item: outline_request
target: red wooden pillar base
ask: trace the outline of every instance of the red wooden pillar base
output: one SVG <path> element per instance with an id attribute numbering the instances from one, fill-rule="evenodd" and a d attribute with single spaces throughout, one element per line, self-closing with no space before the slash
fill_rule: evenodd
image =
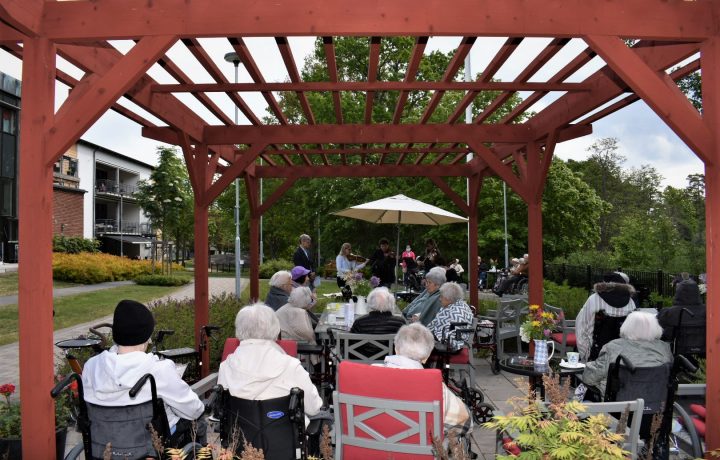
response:
<path id="1" fill-rule="evenodd" d="M 541 200 L 528 202 L 528 240 L 529 268 L 529 303 L 532 304 L 542 305 L 544 300 L 543 297 L 543 259 L 542 236 L 542 219 Z"/>
<path id="2" fill-rule="evenodd" d="M 195 269 L 194 273 L 195 283 L 195 334 L 196 344 L 200 344 L 201 339 L 200 334 L 201 328 L 209 323 L 209 309 L 208 262 L 208 207 L 199 205 L 196 202 L 194 210 L 194 237 Z M 203 351 L 201 358 L 202 362 L 201 371 L 201 376 L 206 376 L 209 372 L 209 347 L 206 347 Z"/>

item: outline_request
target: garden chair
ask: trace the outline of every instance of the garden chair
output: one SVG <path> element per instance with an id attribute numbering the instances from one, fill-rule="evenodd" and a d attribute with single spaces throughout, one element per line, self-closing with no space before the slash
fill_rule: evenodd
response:
<path id="1" fill-rule="evenodd" d="M 292 340 L 283 339 L 279 339 L 275 342 L 290 356 L 297 357 L 298 353 L 298 345 L 296 341 Z M 240 343 L 239 339 L 232 337 L 226 339 L 223 350 L 222 354 L 221 361 L 224 361 L 229 355 L 233 353 Z"/>
<path id="2" fill-rule="evenodd" d="M 385 356 L 392 354 L 394 350 L 394 342 L 395 334 L 358 334 L 339 331 L 337 335 L 335 347 L 335 354 L 339 362 L 347 360 L 370 364 L 375 363 L 383 363 Z"/>
<path id="3" fill-rule="evenodd" d="M 443 436 L 443 393 L 441 372 L 436 369 L 397 369 L 343 361 L 338 368 L 338 389 L 333 394 L 336 421 L 335 426 L 336 445 L 335 456 L 337 460 L 348 459 L 383 460 L 390 458 L 398 460 L 433 459 L 433 437 L 442 442 Z"/>
<path id="4" fill-rule="evenodd" d="M 567 319 L 562 308 L 555 307 L 546 303 L 544 305 L 544 310 L 553 313 L 557 320 L 556 328 L 551 335 L 553 342 L 555 342 L 555 349 L 564 356 L 569 351 L 575 351 L 577 344 L 575 330 L 575 320 L 571 320 Z"/>
<path id="5" fill-rule="evenodd" d="M 511 299 L 513 300 L 500 301 L 497 309 L 488 311 L 486 315 L 481 315 L 477 317 L 480 320 L 488 320 L 493 322 L 496 329 L 495 336 L 497 348 L 497 354 L 500 359 L 505 356 L 504 349 L 504 343 L 506 339 L 516 339 L 516 349 L 519 354 L 521 350 L 520 325 L 522 316 L 526 311 L 527 303 L 522 299 Z"/>

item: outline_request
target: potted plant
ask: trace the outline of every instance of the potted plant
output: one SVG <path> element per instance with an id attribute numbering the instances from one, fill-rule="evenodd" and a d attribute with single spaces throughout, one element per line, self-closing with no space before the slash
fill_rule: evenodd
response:
<path id="1" fill-rule="evenodd" d="M 17 460 L 22 459 L 21 440 L 21 410 L 19 400 L 11 398 L 17 388 L 12 383 L 0 384 L 0 393 L 5 399 L 4 403 L 0 403 L 0 458 L 8 460 Z M 55 410 L 56 436 L 56 450 L 57 458 L 63 458 L 66 440 L 67 428 L 72 420 L 71 408 L 73 403 L 74 392 L 65 391 L 56 399 Z"/>

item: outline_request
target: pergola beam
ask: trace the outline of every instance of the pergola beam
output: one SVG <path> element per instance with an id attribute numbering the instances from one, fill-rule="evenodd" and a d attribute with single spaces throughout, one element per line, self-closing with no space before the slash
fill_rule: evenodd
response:
<path id="1" fill-rule="evenodd" d="M 406 165 L 384 164 L 380 165 L 364 164 L 349 164 L 347 165 L 327 165 L 308 166 L 304 165 L 271 167 L 267 166 L 255 166 L 255 175 L 259 178 L 322 177 L 445 177 L 465 177 L 477 172 L 477 164 L 438 165 L 429 169 L 427 165 Z"/>
<path id="2" fill-rule="evenodd" d="M 360 36 L 383 35 L 421 36 L 430 35 L 463 36 L 484 36 L 575 37 L 583 35 L 605 35 L 653 39 L 701 40 L 717 33 L 716 15 L 712 0 L 686 1 L 627 0 L 610 2 L 606 0 L 485 0 L 480 4 L 474 0 L 456 0 L 449 8 L 445 0 L 425 0 L 419 5 L 416 0 L 397 0 L 390 2 L 359 2 L 355 0 L 340 0 L 329 2 L 322 0 L 256 2 L 232 0 L 152 0 L 107 0 L 101 1 L 86 0 L 69 2 L 45 2 L 42 17 L 30 16 L 50 40 L 132 39 L 152 35 L 178 35 L 182 37 L 207 37 L 234 36 L 241 30 L 244 36 Z M 12 18 L 18 14 L 10 11 Z"/>

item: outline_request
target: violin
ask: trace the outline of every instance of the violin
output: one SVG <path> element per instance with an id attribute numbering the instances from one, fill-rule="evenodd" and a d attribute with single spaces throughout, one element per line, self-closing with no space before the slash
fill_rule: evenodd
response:
<path id="1" fill-rule="evenodd" d="M 350 253 L 347 257 L 348 260 L 351 261 L 360 262 L 358 263 L 366 262 L 368 259 L 362 256 Z"/>

